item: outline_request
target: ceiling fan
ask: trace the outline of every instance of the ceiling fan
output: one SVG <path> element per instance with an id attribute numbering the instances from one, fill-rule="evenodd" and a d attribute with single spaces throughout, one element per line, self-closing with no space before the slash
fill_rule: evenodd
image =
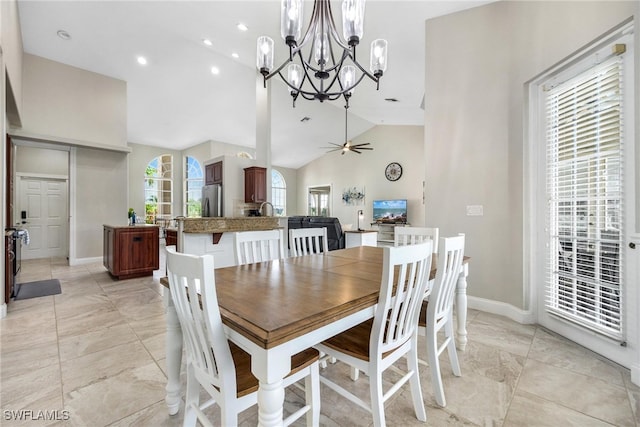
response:
<path id="1" fill-rule="evenodd" d="M 348 140 L 347 132 L 348 122 L 348 107 L 346 104 L 345 109 L 345 141 L 343 144 L 339 144 L 328 142 L 335 147 L 321 147 L 323 148 L 327 148 L 330 150 L 327 152 L 342 151 L 340 155 L 344 155 L 347 151 L 351 151 L 358 154 L 361 154 L 361 150 L 373 150 L 373 148 L 364 146 L 371 145 L 369 143 L 352 144 L 352 142 Z"/>

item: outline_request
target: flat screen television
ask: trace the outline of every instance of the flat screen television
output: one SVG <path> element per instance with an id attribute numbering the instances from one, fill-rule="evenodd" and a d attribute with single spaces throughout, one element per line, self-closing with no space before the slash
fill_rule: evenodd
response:
<path id="1" fill-rule="evenodd" d="M 373 220 L 382 223 L 407 223 L 407 199 L 389 199 L 387 200 L 373 200 Z"/>

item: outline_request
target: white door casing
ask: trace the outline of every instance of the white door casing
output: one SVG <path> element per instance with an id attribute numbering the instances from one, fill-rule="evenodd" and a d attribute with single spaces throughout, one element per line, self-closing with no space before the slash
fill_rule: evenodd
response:
<path id="1" fill-rule="evenodd" d="M 25 221 L 23 225 L 29 232 L 29 244 L 22 247 L 22 259 L 33 259 L 53 257 L 68 257 L 68 181 L 64 179 L 30 177 L 22 176 L 18 182 L 17 194 L 19 201 L 16 214 L 17 222 Z M 22 220 L 21 215 L 22 211 L 26 212 L 26 219 Z"/>
<path id="2" fill-rule="evenodd" d="M 527 201 L 532 217 L 528 227 L 529 255 L 531 262 L 529 277 L 530 300 L 538 323 L 628 368 L 637 362 L 639 346 L 637 308 L 638 292 L 635 288 L 636 281 L 635 272 L 636 254 L 628 248 L 628 244 L 634 231 L 635 205 L 634 125 L 633 82 L 633 38 L 629 37 L 628 26 L 613 31 L 584 51 L 579 52 L 529 83 L 529 111 L 528 132 L 529 136 Z M 625 141 L 625 151 L 622 157 L 624 174 L 623 181 L 625 186 L 623 200 L 625 218 L 620 248 L 621 274 L 621 283 L 626 284 L 621 290 L 620 299 L 625 314 L 622 319 L 623 339 L 617 340 L 601 335 L 552 314 L 545 307 L 545 278 L 549 252 L 553 250 L 546 220 L 549 203 L 546 184 L 547 170 L 546 159 L 544 93 L 545 85 L 551 77 L 581 66 L 581 62 L 598 55 L 593 53 L 606 48 L 612 43 L 626 43 L 626 51 L 623 67 L 625 71 L 623 101 L 624 109 L 622 134 Z"/>

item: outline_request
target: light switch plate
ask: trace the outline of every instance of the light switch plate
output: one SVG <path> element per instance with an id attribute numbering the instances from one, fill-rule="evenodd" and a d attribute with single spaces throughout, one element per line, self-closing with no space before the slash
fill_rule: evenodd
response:
<path id="1" fill-rule="evenodd" d="M 483 216 L 483 205 L 467 205 L 466 208 L 467 216 Z"/>

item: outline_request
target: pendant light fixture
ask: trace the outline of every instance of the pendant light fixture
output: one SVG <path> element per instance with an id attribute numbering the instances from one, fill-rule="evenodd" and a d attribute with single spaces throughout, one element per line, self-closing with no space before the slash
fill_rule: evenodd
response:
<path id="1" fill-rule="evenodd" d="M 343 38 L 339 34 L 335 25 L 329 0 L 315 0 L 311 18 L 306 32 L 302 36 L 303 0 L 281 0 L 281 35 L 289 50 L 289 57 L 278 67 L 274 69 L 274 42 L 269 36 L 259 37 L 257 43 L 257 67 L 264 78 L 264 83 L 277 74 L 287 85 L 295 106 L 296 99 L 300 96 L 308 100 L 335 100 L 343 96 L 347 105 L 355 87 L 366 77 L 374 81 L 378 90 L 380 79 L 387 68 L 387 41 L 382 39 L 374 40 L 371 44 L 369 72 L 356 59 L 356 49 L 363 35 L 365 0 L 343 0 L 342 7 Z M 309 48 L 307 52 L 302 52 L 305 47 Z M 286 66 L 286 78 L 283 72 Z"/>

